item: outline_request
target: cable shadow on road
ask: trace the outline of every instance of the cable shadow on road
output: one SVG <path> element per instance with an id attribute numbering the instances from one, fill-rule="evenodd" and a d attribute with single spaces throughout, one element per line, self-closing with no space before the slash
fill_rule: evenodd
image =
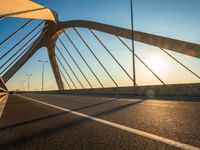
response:
<path id="1" fill-rule="evenodd" d="M 56 127 L 50 128 L 34 133 L 28 136 L 25 135 L 20 137 L 20 139 L 13 139 L 9 141 L 9 140 L 3 143 L 0 143 L 0 147 L 2 148 L 6 148 L 8 147 L 17 145 L 23 142 L 24 142 L 38 138 L 45 137 L 50 134 L 51 134 L 64 130 L 71 130 L 69 129 L 77 126 L 75 125 L 79 125 L 87 122 L 91 120 L 87 118 L 79 118 L 72 121 L 70 121 L 66 123 L 56 125 Z M 13 130 L 14 128 L 17 133 L 17 127 L 24 125 L 30 124 L 34 122 L 38 122 L 38 125 L 36 126 L 39 126 L 41 121 L 53 121 L 52 119 L 65 114 L 69 114 L 69 112 L 62 112 L 62 113 L 44 117 L 33 120 L 28 121 L 23 123 L 18 124 L 8 127 L 9 128 L 0 129 L 0 131 L 6 129 L 12 128 Z M 107 110 L 103 112 L 93 114 L 90 116 L 100 117 L 104 115 L 113 113 L 127 108 L 138 104 L 144 101 L 146 99 L 142 99 L 142 100 L 135 102 L 131 102 L 131 103 L 116 107 L 109 110 Z M 93 106 L 87 106 L 80 108 L 76 109 L 76 111 L 95 106 L 98 106 L 98 104 L 93 104 Z M 101 102 L 101 104 L 105 104 L 107 102 Z M 111 100 L 108 102 L 114 101 L 117 99 L 113 99 L 115 100 Z M 67 117 L 66 118 L 67 120 Z"/>
<path id="2" fill-rule="evenodd" d="M 127 108 L 141 103 L 145 101 L 147 99 L 141 99 L 141 100 L 131 103 L 121 106 L 117 107 L 113 109 L 108 110 L 100 113 L 94 114 L 91 116 L 98 117 L 105 115 L 111 114 L 116 112 Z"/>
<path id="3" fill-rule="evenodd" d="M 90 108 L 93 107 L 104 104 L 115 101 L 119 100 L 121 98 L 113 98 L 115 99 L 105 101 L 103 102 L 97 103 L 90 105 L 82 107 L 76 108 L 77 109 L 72 109 L 73 111 L 77 111 Z"/>
<path id="4" fill-rule="evenodd" d="M 68 112 L 61 112 L 63 113 L 58 113 L 51 115 L 39 118 L 30 120 L 23 122 L 18 123 L 10 125 L 0 128 L 0 132 L 4 130 L 5 130 L 18 127 L 21 126 L 32 123 L 37 122 L 48 119 L 59 116 L 66 114 Z"/>
<path id="5" fill-rule="evenodd" d="M 66 114 L 67 113 L 69 112 L 61 112 L 63 113 L 58 113 L 51 115 L 47 115 L 49 116 L 42 117 L 35 119 L 30 120 L 23 122 L 18 123 L 10 125 L 0 128 L 0 131 L 6 130 L 8 129 L 17 127 L 32 123 L 48 119 L 62 115 Z M 72 110 L 75 111 L 76 111 L 85 109 L 100 105 L 114 101 L 118 100 L 119 98 L 115 99 L 114 99 L 98 103 L 82 107 L 75 109 Z M 21 103 L 28 103 L 28 101 L 26 102 L 13 102 L 15 103 L 10 102 L 7 104 L 6 105 L 16 104 Z M 6 107 L 4 111 L 6 112 Z M 3 114 L 3 118 L 5 118 L 4 116 Z M 9 115 L 8 113 L 7 117 Z M 1 124 L 1 120 L 0 122 Z"/>

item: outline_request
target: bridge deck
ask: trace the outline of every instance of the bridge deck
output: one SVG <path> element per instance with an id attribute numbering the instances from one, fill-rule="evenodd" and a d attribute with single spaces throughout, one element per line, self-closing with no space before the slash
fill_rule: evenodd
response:
<path id="1" fill-rule="evenodd" d="M 0 122 L 0 148 L 3 149 L 153 149 L 179 149 L 173 146 L 173 141 L 188 144 L 187 146 L 193 146 L 200 147 L 200 117 L 200 101 L 179 101 L 139 99 L 110 98 L 94 97 L 86 97 L 46 94 L 25 94 L 22 96 L 30 97 L 46 103 L 42 104 L 36 101 L 15 95 L 9 95 Z M 158 138 L 157 140 L 147 137 L 148 132 L 149 133 L 154 136 L 164 137 L 167 139 L 173 140 L 167 144 Z M 132 129 L 137 129 L 142 135 L 131 133 Z M 129 128 L 125 131 L 121 129 L 121 125 Z M 66 112 L 66 109 L 73 110 L 73 112 Z M 6 102 L 1 100 L 1 105 Z M 50 107 L 45 104 L 53 104 Z M 54 106 L 59 106 L 58 108 L 52 107 Z M 77 112 L 81 114 L 73 114 Z M 100 117 L 101 121 L 98 120 Z"/>

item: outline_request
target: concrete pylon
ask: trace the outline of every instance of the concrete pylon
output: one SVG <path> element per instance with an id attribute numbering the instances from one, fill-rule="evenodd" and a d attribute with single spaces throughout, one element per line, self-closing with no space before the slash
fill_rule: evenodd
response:
<path id="1" fill-rule="evenodd" d="M 48 47 L 48 52 L 50 63 L 51 64 L 54 75 L 57 85 L 58 89 L 60 90 L 64 90 L 64 87 L 62 79 L 60 74 L 59 67 L 58 67 L 55 55 L 55 47 Z"/>
<path id="2" fill-rule="evenodd" d="M 53 36 L 50 36 L 52 37 L 48 40 L 51 42 L 46 43 L 46 47 L 48 48 L 48 52 L 49 58 L 51 65 L 54 75 L 54 76 L 56 80 L 57 86 L 59 90 L 64 90 L 64 86 L 61 76 L 57 62 L 55 52 L 55 46 L 58 35 L 59 37 L 60 32 L 55 33 Z"/>

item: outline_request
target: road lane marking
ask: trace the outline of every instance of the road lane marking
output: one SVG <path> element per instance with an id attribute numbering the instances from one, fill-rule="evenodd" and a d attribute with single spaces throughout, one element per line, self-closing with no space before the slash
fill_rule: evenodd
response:
<path id="1" fill-rule="evenodd" d="M 55 105 L 40 101 L 41 100 L 38 100 L 24 96 L 20 95 L 16 95 L 18 96 L 34 102 L 36 102 L 47 106 L 61 110 L 67 112 L 83 117 L 100 123 L 111 126 L 112 127 L 126 131 L 130 133 L 132 133 L 147 138 L 160 142 L 185 150 L 200 150 L 200 148 L 187 144 L 182 143 L 177 141 L 172 140 L 156 135 L 143 131 L 129 127 L 105 120 L 91 116 L 78 112 L 65 108 L 60 107 Z"/>

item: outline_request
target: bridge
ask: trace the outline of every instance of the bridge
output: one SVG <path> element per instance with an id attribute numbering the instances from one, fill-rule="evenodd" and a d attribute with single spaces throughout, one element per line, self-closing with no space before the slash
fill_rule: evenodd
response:
<path id="1" fill-rule="evenodd" d="M 192 42 L 134 30 L 132 19 L 132 29 L 124 28 L 103 23 L 86 20 L 79 20 L 59 21 L 57 13 L 49 8 L 28 0 L 2 0 L 0 7 L 0 24 L 8 19 L 18 21 L 23 20 L 23 24 L 16 29 L 0 39 L 0 139 L 0 149 L 122 149 L 169 149 L 200 150 L 200 71 L 193 66 L 200 65 L 200 45 Z M 30 82 L 27 89 L 14 87 L 18 90 L 9 89 L 7 84 L 40 49 L 46 47 L 49 60 L 58 90 L 44 90 L 44 76 L 42 76 L 42 91 L 30 89 Z M 153 61 L 158 58 L 165 58 L 165 63 L 169 63 L 171 67 L 162 66 L 162 61 Z M 43 65 L 43 74 L 46 61 L 40 60 Z M 195 65 L 192 65 L 191 61 L 195 61 Z M 27 74 L 28 79 L 32 74 Z M 150 61 L 148 56 L 153 57 Z"/>

